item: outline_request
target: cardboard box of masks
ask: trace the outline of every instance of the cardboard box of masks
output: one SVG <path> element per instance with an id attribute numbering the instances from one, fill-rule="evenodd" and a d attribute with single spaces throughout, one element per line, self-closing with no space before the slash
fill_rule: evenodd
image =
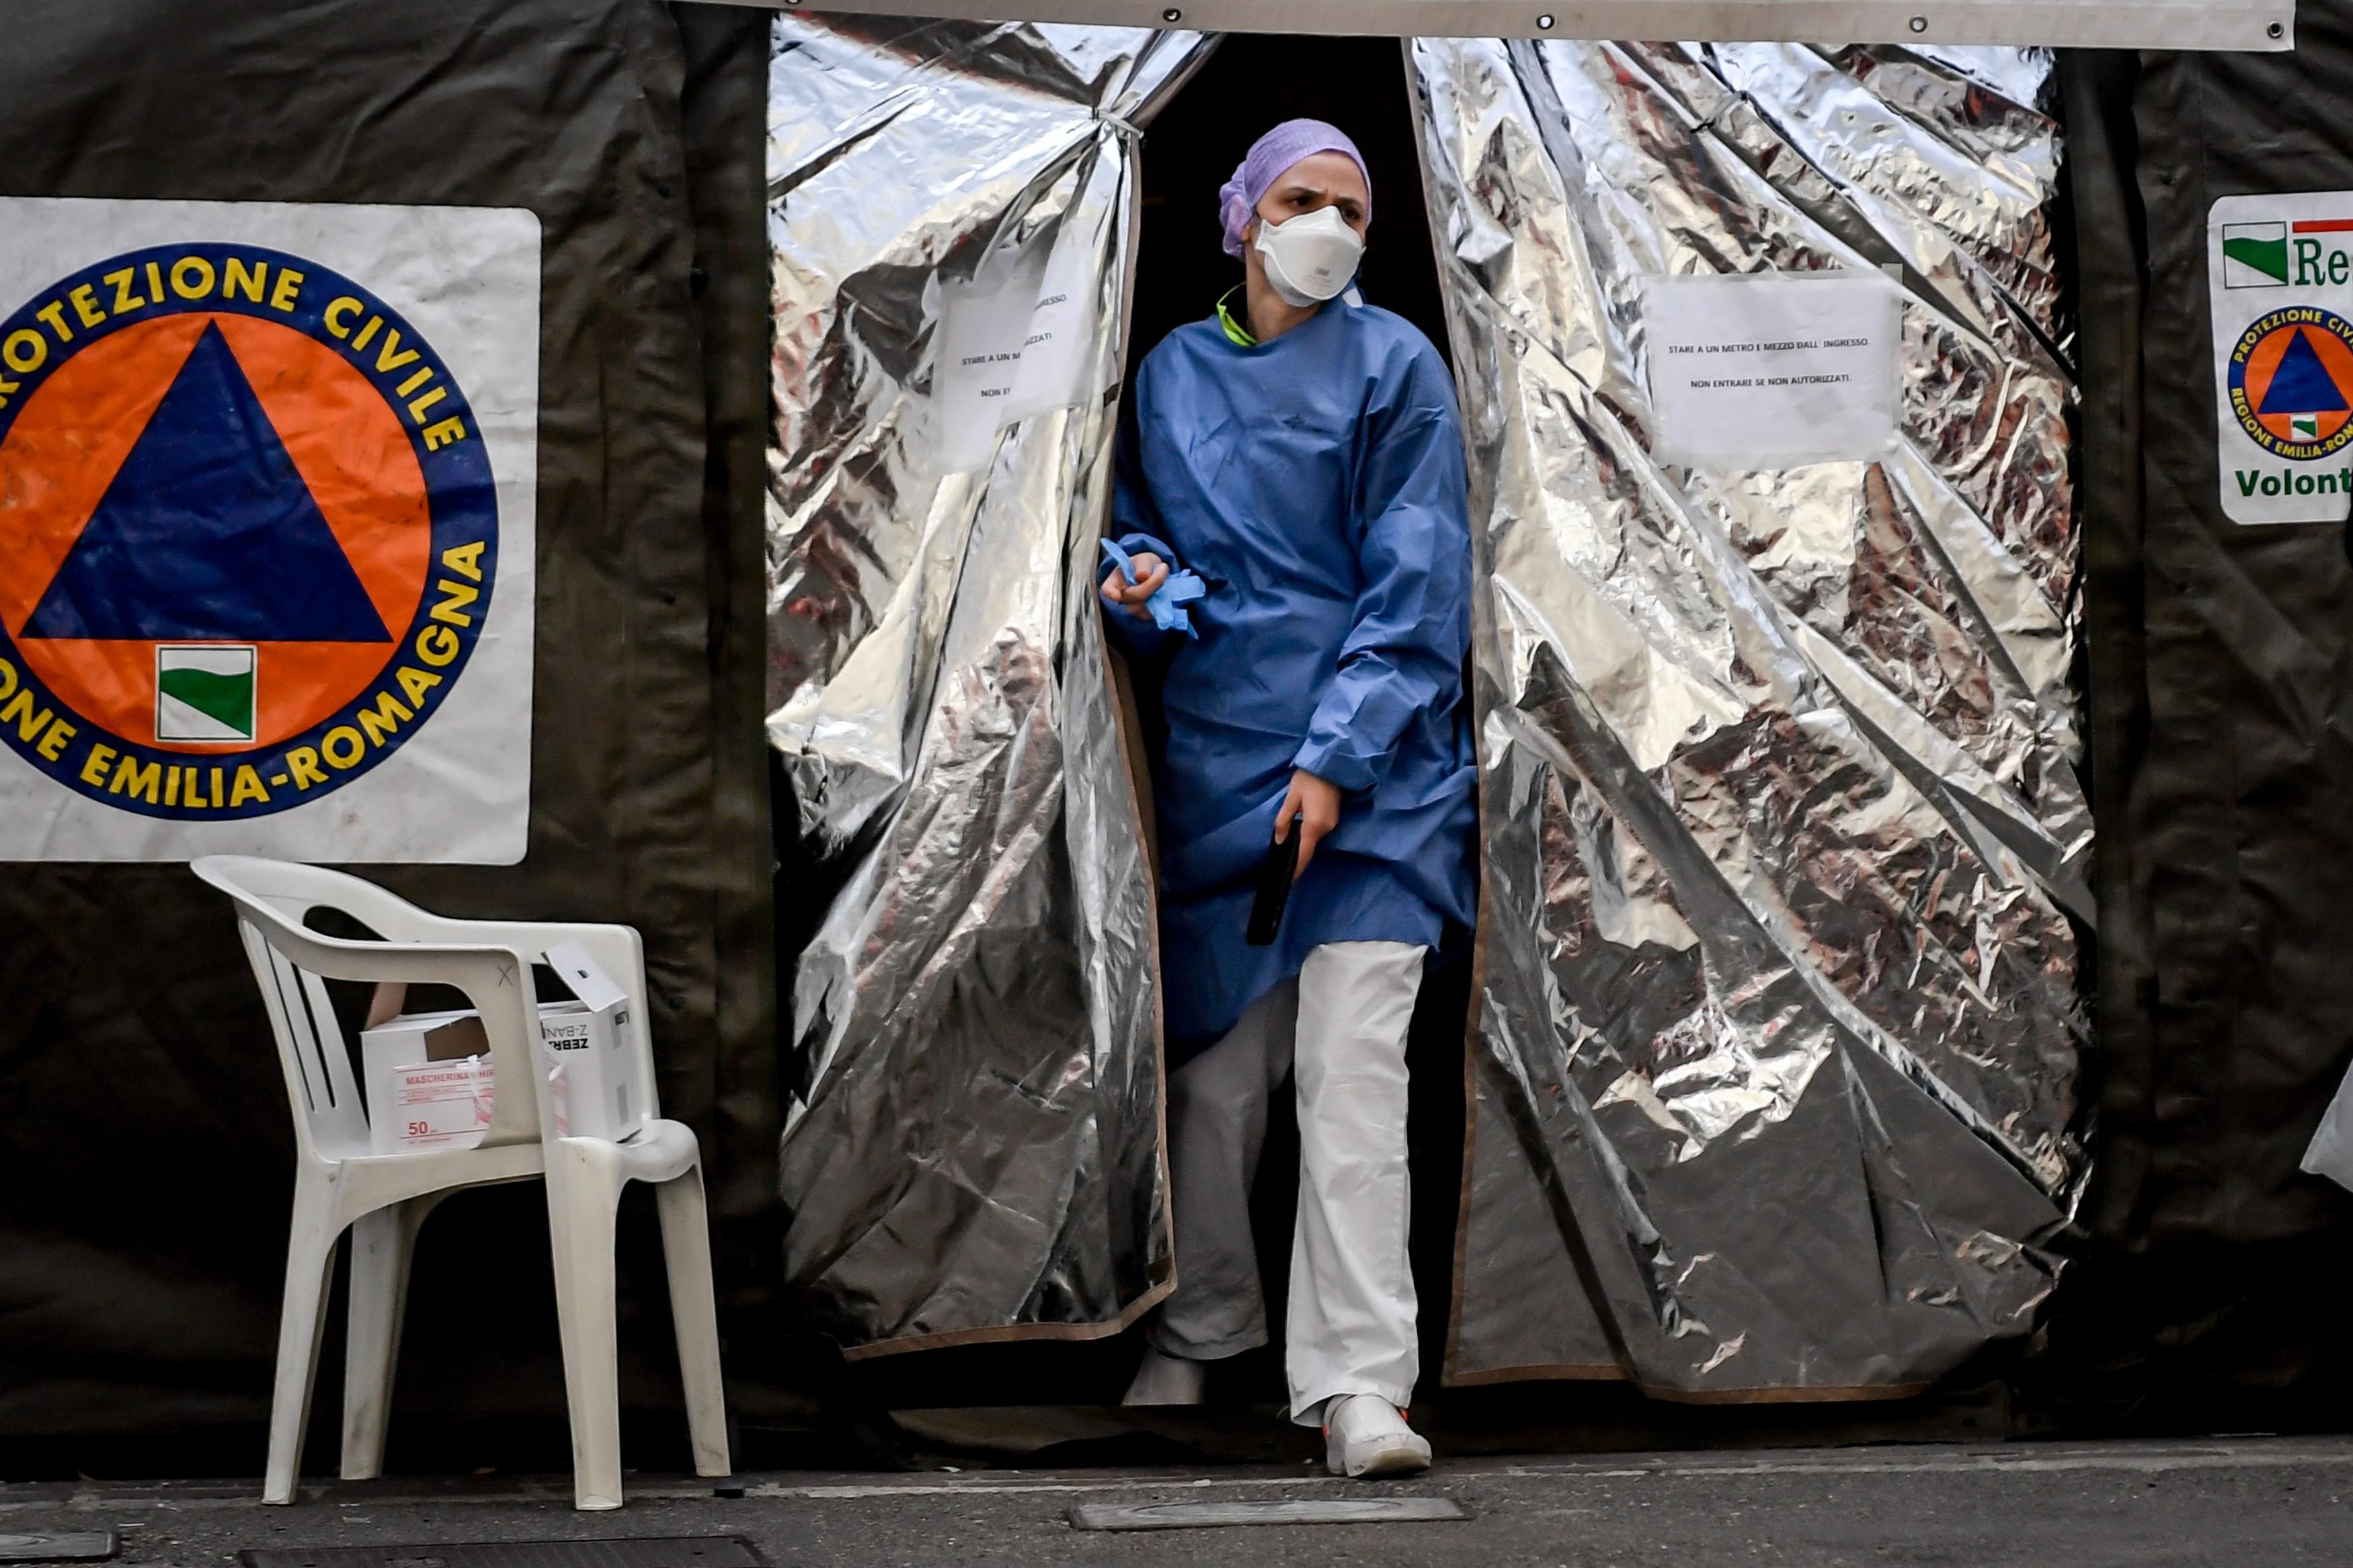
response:
<path id="1" fill-rule="evenodd" d="M 373 1153 L 381 1154 L 479 1146 L 491 1123 L 495 1084 L 486 1030 L 478 1014 L 470 1010 L 398 1016 L 361 1035 L 363 1068 Z"/>

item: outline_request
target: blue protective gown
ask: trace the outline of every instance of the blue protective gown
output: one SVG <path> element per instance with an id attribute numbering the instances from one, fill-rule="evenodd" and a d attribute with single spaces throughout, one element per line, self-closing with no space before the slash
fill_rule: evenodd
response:
<path id="1" fill-rule="evenodd" d="M 1188 606 L 1197 638 L 1107 606 L 1107 620 L 1134 657 L 1141 695 L 1161 721 L 1152 757 L 1161 854 L 1160 924 L 1171 1067 L 1219 1039 L 1259 995 L 1295 975 L 1315 944 L 1382 939 L 1438 948 L 1447 922 L 1472 922 L 1475 756 L 1461 676 L 1469 638 L 1470 545 L 1461 436 L 1450 375 L 1429 340 L 1398 315 L 1342 298 L 1271 342 L 1239 345 L 1213 318 L 1172 331 L 1143 362 L 1130 400 L 1117 465 L 1113 530 L 1128 551 L 1149 550 L 1201 576 L 1208 592 Z M 1293 770 L 1305 769 L 1345 792 L 1340 819 L 1293 888 L 1276 943 L 1254 948 L 1244 938 L 1257 874 Z"/>

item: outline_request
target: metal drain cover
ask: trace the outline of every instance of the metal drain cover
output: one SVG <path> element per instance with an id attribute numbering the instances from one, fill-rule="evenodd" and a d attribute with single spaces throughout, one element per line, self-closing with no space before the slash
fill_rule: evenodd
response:
<path id="1" fill-rule="evenodd" d="M 0 1533 L 0 1563 L 19 1563 L 99 1561 L 115 1557 L 118 1542 L 112 1531 L 32 1532 Z"/>
<path id="2" fill-rule="evenodd" d="M 245 1568 L 768 1568 L 765 1560 L 745 1537 L 729 1535 L 676 1538 L 596 1539 L 391 1545 L 387 1546 L 248 1549 L 237 1553 Z"/>
<path id="3" fill-rule="evenodd" d="M 1224 1526 L 1266 1525 L 1351 1524 L 1467 1520 L 1472 1517 L 1458 1501 L 1445 1498 L 1405 1497 L 1339 1500 L 1198 1502 L 1149 1505 L 1085 1504 L 1073 1509 L 1070 1520 L 1077 1529 L 1102 1531 L 1143 1531 Z"/>

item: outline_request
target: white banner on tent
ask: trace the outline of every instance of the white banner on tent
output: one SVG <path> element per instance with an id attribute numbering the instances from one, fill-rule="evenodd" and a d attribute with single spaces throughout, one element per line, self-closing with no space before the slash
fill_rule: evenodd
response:
<path id="1" fill-rule="evenodd" d="M 1600 0 L 1556 4 L 1545 0 L 855 0 L 851 3 L 789 7 L 892 15 L 1166 27 L 1235 32 L 1756 42 L 2046 46 L 2115 48 L 2282 50 L 2294 47 L 2294 0 Z"/>
<path id="2" fill-rule="evenodd" d="M 312 860 L 513 863 L 527 847 L 532 698 L 539 226 L 525 210 L 0 197 L 0 860 L 176 860 L 222 851 Z"/>
<path id="3" fill-rule="evenodd" d="M 2241 524 L 2339 522 L 2353 510 L 2353 190 L 2222 197 L 2211 204 L 2208 238 L 2211 331 L 2217 397 L 2217 453 L 2221 504 L 2225 516 Z"/>

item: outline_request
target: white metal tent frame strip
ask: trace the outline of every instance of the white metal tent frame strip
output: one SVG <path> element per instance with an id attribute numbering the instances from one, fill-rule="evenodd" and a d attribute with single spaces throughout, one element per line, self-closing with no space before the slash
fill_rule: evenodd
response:
<path id="1" fill-rule="evenodd" d="M 1413 37 L 1481 37 L 1756 42 L 2039 46 L 2094 48 L 2278 51 L 2294 47 L 2294 0 L 863 0 L 839 5 L 784 0 L 784 8 L 1007 22 L 1030 21 L 1240 32 Z M 776 9 L 775 0 L 732 0 Z"/>

